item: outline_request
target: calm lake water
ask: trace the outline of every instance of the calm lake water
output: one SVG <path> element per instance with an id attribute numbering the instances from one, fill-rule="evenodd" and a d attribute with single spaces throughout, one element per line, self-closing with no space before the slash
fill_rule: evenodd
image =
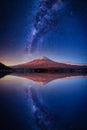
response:
<path id="1" fill-rule="evenodd" d="M 0 130 L 87 130 L 87 79 L 86 77 L 82 77 L 64 78 L 51 81 L 46 84 L 46 82 L 41 82 L 39 79 L 39 82 L 31 80 L 30 80 L 26 78 L 8 75 L 3 78 L 0 79 Z"/>

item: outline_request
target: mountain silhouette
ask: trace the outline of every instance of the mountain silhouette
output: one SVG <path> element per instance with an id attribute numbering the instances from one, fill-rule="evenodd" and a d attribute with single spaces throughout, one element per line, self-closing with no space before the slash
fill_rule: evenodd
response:
<path id="1" fill-rule="evenodd" d="M 12 70 L 12 68 L 3 64 L 4 63 L 0 63 L 0 70 Z"/>
<path id="2" fill-rule="evenodd" d="M 13 71 L 13 69 L 7 66 L 2 63 L 0 63 L 0 78 L 2 78 L 9 74 L 11 74 Z"/>
<path id="3" fill-rule="evenodd" d="M 0 70 L 5 69 L 9 69 L 11 68 L 7 66 L 2 63 L 0 63 Z"/>

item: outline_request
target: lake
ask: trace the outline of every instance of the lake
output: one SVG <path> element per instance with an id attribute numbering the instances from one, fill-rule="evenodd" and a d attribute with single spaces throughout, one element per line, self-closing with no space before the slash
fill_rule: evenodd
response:
<path id="1" fill-rule="evenodd" d="M 31 75 L 29 79 L 28 76 L 25 76 L 8 75 L 0 79 L 0 126 L 0 130 L 87 130 L 87 77 L 85 76 L 80 76 L 74 77 L 76 76 L 70 77 L 68 76 L 67 78 L 63 76 L 63 78 L 52 78 L 52 79 L 44 75 L 45 79 L 42 79 L 36 75 L 33 80 Z"/>

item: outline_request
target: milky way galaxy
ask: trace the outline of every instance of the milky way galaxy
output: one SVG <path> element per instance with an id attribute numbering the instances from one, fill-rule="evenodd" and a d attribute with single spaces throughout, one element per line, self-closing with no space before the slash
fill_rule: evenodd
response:
<path id="1" fill-rule="evenodd" d="M 31 53 L 35 52 L 40 45 L 42 44 L 42 40 L 45 34 L 51 30 L 52 30 L 52 28 L 56 26 L 57 22 L 58 13 L 62 8 L 63 10 L 64 4 L 65 6 L 66 1 L 60 0 L 39 0 L 38 9 L 38 10 L 34 18 L 33 30 L 32 33 L 31 38 L 28 45 L 27 46 L 26 50 L 27 50 Z"/>

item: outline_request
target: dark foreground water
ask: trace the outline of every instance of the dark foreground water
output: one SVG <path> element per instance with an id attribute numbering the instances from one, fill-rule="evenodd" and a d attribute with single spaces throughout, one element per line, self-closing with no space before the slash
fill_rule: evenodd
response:
<path id="1" fill-rule="evenodd" d="M 48 83 L 41 82 L 41 80 L 38 81 L 40 82 L 35 82 L 26 78 L 13 76 L 7 76 L 1 79 L 0 80 L 0 130 L 87 130 L 87 78 L 85 77 L 64 78 L 62 79 L 54 80 Z"/>

